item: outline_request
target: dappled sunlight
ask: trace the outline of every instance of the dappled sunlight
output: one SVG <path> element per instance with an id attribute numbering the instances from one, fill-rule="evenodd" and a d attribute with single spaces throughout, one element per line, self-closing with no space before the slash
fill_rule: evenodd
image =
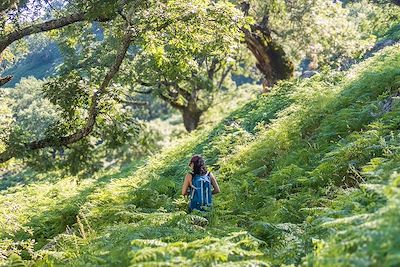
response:
<path id="1" fill-rule="evenodd" d="M 0 81 L 0 173 L 0 266 L 309 266 L 400 266 L 399 252 L 400 116 L 400 8 L 397 1 L 272 1 L 230 1 L 176 0 L 145 3 L 130 1 L 37 1 L 7 1 L 0 4 Z M 41 57 L 53 66 L 44 80 L 39 80 L 46 66 L 35 59 Z M 40 65 L 29 78 L 26 62 Z"/>

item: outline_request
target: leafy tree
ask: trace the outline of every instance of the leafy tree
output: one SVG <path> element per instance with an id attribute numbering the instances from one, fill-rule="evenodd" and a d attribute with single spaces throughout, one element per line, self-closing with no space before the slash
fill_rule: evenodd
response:
<path id="1" fill-rule="evenodd" d="M 0 154 L 0 163 L 13 157 L 48 147 L 68 146 L 92 135 L 94 130 L 100 132 L 106 117 L 114 116 L 117 105 L 124 107 L 128 104 L 141 105 L 131 97 L 141 93 L 151 93 L 163 99 L 181 112 L 187 130 L 191 131 L 197 127 L 202 113 L 212 104 L 214 92 L 222 87 L 224 80 L 235 65 L 242 30 L 244 37 L 243 41 L 256 58 L 257 66 L 265 76 L 265 85 L 270 86 L 279 80 L 291 77 L 295 66 L 306 57 L 311 61 L 308 67 L 317 69 L 326 66 L 338 66 L 343 58 L 358 56 L 370 46 L 375 37 L 360 32 L 360 25 L 348 9 L 339 3 L 325 0 L 297 1 L 272 0 L 237 3 L 237 7 L 225 1 L 212 2 L 204 0 L 182 1 L 108 1 L 93 0 L 89 1 L 71 0 L 60 6 L 52 13 L 40 13 L 40 7 L 52 8 L 41 1 L 34 1 L 16 10 L 10 6 L 2 14 L 3 20 L 0 43 L 0 51 L 4 57 L 10 46 L 27 36 L 41 32 L 49 32 L 59 44 L 66 60 L 58 72 L 58 76 L 45 84 L 45 96 L 61 110 L 62 118 L 47 137 L 23 143 L 17 150 L 10 144 L 7 150 Z M 40 18 L 40 22 L 18 19 L 27 13 Z M 248 28 L 245 15 L 253 17 L 255 22 Z M 95 28 L 101 29 L 101 36 L 92 33 Z M 126 116 L 120 116 L 117 121 L 122 122 Z M 131 122 L 127 120 L 120 125 L 127 125 Z"/>
<path id="2" fill-rule="evenodd" d="M 388 23 L 396 21 L 394 14 L 399 11 L 395 6 L 386 4 L 382 6 L 372 4 L 368 1 L 361 1 L 364 8 L 356 8 L 352 5 L 345 5 L 340 1 L 315 0 L 309 1 L 270 0 L 266 1 L 252 0 L 239 3 L 241 9 L 255 20 L 249 31 L 245 31 L 245 38 L 247 46 L 257 59 L 257 67 L 264 75 L 266 85 L 274 84 L 279 80 L 293 76 L 294 67 L 299 65 L 302 60 L 307 59 L 308 63 L 307 69 L 320 69 L 325 66 L 332 67 L 339 67 L 343 61 L 349 58 L 360 57 L 366 50 L 372 46 L 376 38 L 373 28 L 364 27 L 375 19 L 381 21 L 387 21 L 384 26 L 382 23 L 379 27 L 388 28 Z M 390 9 L 391 16 L 386 15 Z M 373 15 L 370 9 L 374 9 Z"/>
<path id="3" fill-rule="evenodd" d="M 141 35 L 137 44 L 139 48 L 131 66 L 132 72 L 128 72 L 128 79 L 133 76 L 135 81 L 140 85 L 150 88 L 155 94 L 169 103 L 182 113 L 185 128 L 189 131 L 196 129 L 199 123 L 200 117 L 213 103 L 213 95 L 215 91 L 221 89 L 224 81 L 232 68 L 239 49 L 242 14 L 230 4 L 222 2 L 210 6 L 205 2 L 199 1 L 188 6 L 185 2 L 176 2 L 167 6 L 163 4 L 154 7 L 143 15 L 154 17 L 152 24 L 157 25 L 164 25 L 178 14 L 188 18 L 191 22 L 179 21 L 172 23 L 160 30 L 154 31 L 147 31 Z M 156 14 L 164 14 L 158 18 Z"/>
<path id="4" fill-rule="evenodd" d="M 41 90 L 43 82 L 30 77 L 29 79 L 23 79 L 16 87 L 11 90 L 7 90 L 8 96 L 12 101 L 11 110 L 12 108 L 13 115 L 15 122 L 15 127 L 22 131 L 31 138 L 44 138 L 47 128 L 59 119 L 59 113 L 57 110 L 56 106 L 52 105 L 48 99 L 43 98 Z"/>
<path id="5" fill-rule="evenodd" d="M 133 122 L 126 116 L 118 116 L 117 107 L 127 102 L 131 94 L 138 92 L 134 86 L 138 79 L 131 79 L 145 73 L 138 71 L 135 63 L 146 65 L 148 82 L 157 89 L 156 94 L 166 98 L 174 105 L 181 105 L 184 119 L 188 113 L 190 124 L 186 123 L 188 131 L 197 126 L 199 116 L 210 104 L 198 108 L 191 99 L 198 100 L 197 91 L 204 90 L 213 91 L 215 87 L 220 87 L 227 72 L 224 67 L 229 69 L 229 65 L 222 55 L 226 52 L 232 54 L 239 37 L 239 27 L 243 16 L 234 6 L 226 2 L 214 3 L 202 0 L 193 2 L 179 1 L 130 2 L 126 1 L 70 1 L 65 7 L 54 13 L 55 17 L 45 22 L 17 27 L 5 34 L 0 42 L 0 51 L 4 52 L 9 45 L 24 37 L 35 33 L 60 29 L 58 32 L 52 32 L 60 44 L 66 60 L 59 72 L 59 76 L 49 81 L 44 88 L 45 97 L 60 109 L 61 118 L 48 134 L 43 138 L 30 141 L 10 143 L 6 150 L 0 154 L 0 163 L 16 156 L 23 156 L 36 150 L 51 147 L 69 146 L 84 139 L 95 132 L 108 129 L 104 124 L 108 116 L 126 126 Z M 103 32 L 103 38 L 98 38 L 90 33 L 96 23 L 90 23 L 96 20 Z M 186 96 L 186 104 L 180 104 L 177 98 L 168 98 L 179 87 L 181 96 Z M 162 80 L 156 79 L 157 72 L 162 75 Z M 159 65 L 154 72 L 150 67 Z M 161 51 L 165 51 L 165 56 L 160 55 Z M 195 97 L 187 97 L 192 92 Z M 171 69 L 162 71 L 161 67 Z"/>
<path id="6" fill-rule="evenodd" d="M 12 111 L 10 107 L 11 101 L 8 97 L 5 96 L 3 92 L 0 91 L 0 151 L 4 151 L 6 147 L 6 143 L 3 141 L 5 140 L 9 137 L 11 126 L 13 122 L 12 113 Z"/>
<path id="7" fill-rule="evenodd" d="M 121 160 L 127 160 L 140 157 L 151 153 L 158 148 L 157 143 L 160 137 L 155 131 L 149 128 L 140 121 L 134 118 L 133 110 L 129 107 L 120 104 L 109 107 L 107 116 L 99 118 L 100 128 L 94 130 L 90 137 L 70 145 L 65 149 L 59 146 L 48 148 L 26 155 L 25 162 L 37 169 L 60 167 L 68 170 L 75 175 L 85 169 L 88 174 L 103 166 L 106 161 L 112 162 L 117 158 Z M 43 82 L 30 77 L 21 81 L 15 88 L 3 90 L 2 109 L 1 125 L 3 126 L 0 130 L 2 145 L 0 149 L 4 150 L 5 145 L 17 148 L 21 145 L 53 135 L 59 131 L 58 126 L 63 120 L 63 113 L 59 106 L 51 103 L 48 99 L 43 97 L 44 91 Z"/>
<path id="8" fill-rule="evenodd" d="M 391 31 L 398 29 L 400 20 L 400 8 L 392 4 L 391 1 L 377 1 L 360 0 L 356 1 L 348 1 L 345 6 L 350 10 L 351 17 L 350 18 L 358 24 L 361 32 L 365 35 L 370 35 L 375 36 L 379 39 L 385 38 Z M 393 37 L 387 36 L 391 38 L 395 40 L 399 38 Z"/>

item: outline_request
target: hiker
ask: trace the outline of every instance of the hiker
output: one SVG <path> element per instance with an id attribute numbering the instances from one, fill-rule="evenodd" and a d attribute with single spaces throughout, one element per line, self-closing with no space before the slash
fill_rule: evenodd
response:
<path id="1" fill-rule="evenodd" d="M 221 192 L 215 177 L 212 173 L 207 171 L 204 159 L 199 155 L 195 155 L 190 159 L 189 165 L 193 172 L 186 174 L 183 184 L 182 189 L 182 196 L 187 196 L 188 195 L 190 199 L 189 206 L 189 213 L 194 209 L 204 211 L 204 207 L 211 207 L 212 203 L 212 195 Z"/>

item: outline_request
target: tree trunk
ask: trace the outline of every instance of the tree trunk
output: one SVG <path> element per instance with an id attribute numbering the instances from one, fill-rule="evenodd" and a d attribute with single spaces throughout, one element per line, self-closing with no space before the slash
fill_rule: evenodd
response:
<path id="1" fill-rule="evenodd" d="M 187 109 L 186 109 L 181 110 L 181 111 L 185 128 L 188 132 L 191 132 L 197 128 L 199 124 L 200 118 L 202 114 L 202 112 L 200 111 L 194 111 Z"/>
<path id="2" fill-rule="evenodd" d="M 270 30 L 268 27 L 268 17 L 264 17 L 261 23 L 252 25 L 250 30 L 244 29 L 243 31 L 245 35 L 245 42 L 248 48 L 255 57 L 257 61 L 256 66 L 261 71 L 265 78 L 264 85 L 269 87 L 275 84 L 277 81 L 291 78 L 293 75 L 294 67 L 292 62 L 288 58 L 283 48 L 272 39 Z"/>
<path id="3" fill-rule="evenodd" d="M 197 128 L 199 124 L 200 118 L 204 111 L 198 108 L 194 100 L 188 103 L 188 105 L 180 109 L 182 115 L 185 128 L 188 132 L 191 132 Z"/>

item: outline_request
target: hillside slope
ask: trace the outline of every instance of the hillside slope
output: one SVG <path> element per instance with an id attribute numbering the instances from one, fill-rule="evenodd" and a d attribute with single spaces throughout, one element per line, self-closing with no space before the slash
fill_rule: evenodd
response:
<path id="1" fill-rule="evenodd" d="M 400 45 L 385 49 L 345 73 L 327 73 L 314 76 L 310 79 L 285 82 L 275 87 L 270 94 L 261 96 L 233 112 L 214 127 L 196 131 L 174 148 L 163 152 L 138 165 L 109 173 L 104 173 L 76 185 L 70 176 L 55 182 L 47 181 L 52 174 L 36 178 L 36 183 L 24 186 L 11 185 L 0 195 L 0 206 L 4 216 L 0 220 L 0 257 L 5 265 L 30 263 L 39 266 L 245 266 L 296 265 L 321 266 L 400 266 L 400 218 L 398 208 L 400 197 L 400 152 Z M 180 188 L 190 157 L 197 153 L 204 155 L 210 168 L 219 180 L 222 193 L 216 197 L 214 210 L 202 216 L 196 214 L 186 215 L 186 200 L 179 196 Z"/>
<path id="2" fill-rule="evenodd" d="M 54 75 L 56 67 L 63 62 L 62 56 L 56 44 L 55 43 L 45 44 L 46 45 L 34 47 L 32 52 L 25 58 L 7 69 L 0 74 L 3 76 L 10 75 L 14 76 L 12 80 L 6 85 L 9 87 L 14 87 L 20 82 L 22 78 L 27 77 L 33 76 L 37 79 L 44 79 L 53 75 Z"/>

